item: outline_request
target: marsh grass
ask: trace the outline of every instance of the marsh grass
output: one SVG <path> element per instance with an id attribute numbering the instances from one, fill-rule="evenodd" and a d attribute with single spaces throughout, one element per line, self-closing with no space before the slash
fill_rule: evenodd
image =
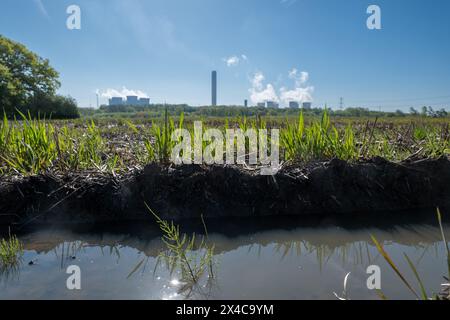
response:
<path id="1" fill-rule="evenodd" d="M 281 145 L 285 151 L 285 156 L 286 160 L 300 160 L 305 161 L 329 159 L 335 157 L 345 160 L 352 160 L 358 158 L 358 150 L 355 141 L 354 133 L 352 128 L 349 124 L 342 134 L 338 129 L 332 125 L 327 111 L 325 110 L 320 121 L 314 120 L 309 126 L 305 125 L 303 112 L 300 113 L 297 124 L 292 125 L 287 122 L 287 127 L 281 131 Z"/>
<path id="2" fill-rule="evenodd" d="M 166 108 L 164 116 L 164 120 L 162 124 L 161 123 L 153 122 L 150 131 L 150 138 L 145 141 L 144 144 L 148 154 L 148 161 L 156 161 L 165 164 L 169 163 L 173 147 L 175 146 L 176 141 L 172 141 L 171 137 L 176 128 L 173 118 L 169 117 Z M 179 120 L 178 129 L 183 129 L 184 118 L 184 114 L 182 113 Z M 151 138 L 155 141 L 152 144 Z"/>
<path id="3" fill-rule="evenodd" d="M 63 172 L 81 170 L 98 170 L 104 172 L 119 172 L 127 170 L 131 167 L 142 166 L 151 162 L 169 164 L 174 146 L 182 141 L 172 141 L 172 133 L 177 129 L 187 129 L 191 134 L 191 141 L 194 141 L 193 119 L 185 120 L 183 112 L 175 121 L 165 110 L 163 119 L 144 125 L 137 125 L 138 121 L 134 122 L 119 119 L 116 124 L 94 120 L 55 121 L 46 119 L 32 119 L 30 115 L 20 114 L 20 119 L 8 120 L 5 115 L 0 123 L 0 174 L 15 173 L 23 175 L 35 175 L 51 170 Z M 415 158 L 436 158 L 450 154 L 450 125 L 431 121 L 416 121 L 409 124 L 399 123 L 388 123 L 384 120 L 368 121 L 364 123 L 360 120 L 332 121 L 326 109 L 321 117 L 305 119 L 302 111 L 294 121 L 292 117 L 275 121 L 269 121 L 261 116 L 228 118 L 221 122 L 206 118 L 201 119 L 203 124 L 203 133 L 209 128 L 217 129 L 225 135 L 227 129 L 240 129 L 244 132 L 250 129 L 280 129 L 280 154 L 284 156 L 279 161 L 299 161 L 305 163 L 311 161 L 325 161 L 334 158 L 350 161 L 380 157 L 393 161 Z M 202 151 L 214 141 L 202 141 Z M 250 154 L 249 139 L 246 136 L 245 145 Z M 123 146 L 122 140 L 129 140 L 127 146 Z"/>
<path id="4" fill-rule="evenodd" d="M 112 171 L 117 170 L 121 162 L 119 156 L 113 152 L 107 155 L 106 144 L 101 135 L 101 131 L 93 121 L 87 124 L 85 131 L 71 128 L 65 125 L 55 128 L 49 120 L 32 119 L 30 115 L 21 114 L 21 121 L 9 121 L 5 115 L 0 125 L 0 174 L 10 171 L 26 175 L 43 173 L 51 167 L 62 171 L 86 169 L 96 169 L 102 171 Z"/>
<path id="5" fill-rule="evenodd" d="M 166 248 L 159 256 L 157 265 L 162 262 L 168 267 L 171 277 L 175 272 L 179 271 L 181 275 L 180 282 L 182 286 L 179 291 L 180 294 L 185 294 L 188 298 L 196 288 L 202 291 L 200 284 L 201 280 L 206 276 L 206 287 L 210 286 L 215 277 L 214 274 L 214 245 L 207 242 L 208 234 L 205 223 L 202 216 L 202 222 L 205 229 L 206 236 L 199 237 L 194 234 L 190 236 L 180 233 L 180 227 L 172 222 L 169 222 L 162 219 L 146 204 L 145 204 L 150 213 L 153 215 L 162 233 L 162 240 Z"/>
<path id="6" fill-rule="evenodd" d="M 30 115 L 27 118 L 24 114 L 20 113 L 22 117 L 22 125 L 20 129 L 16 124 L 10 126 L 5 115 L 4 118 L 0 135 L 0 147 L 2 150 L 1 159 L 5 161 L 12 169 L 20 173 L 25 174 L 31 173 L 34 174 L 51 165 L 52 161 L 56 159 L 57 155 L 56 150 L 56 144 L 52 138 L 55 128 L 44 120 L 36 119 L 32 119 Z"/>
<path id="7" fill-rule="evenodd" d="M 4 270 L 5 269 L 13 268 L 19 265 L 21 261 L 23 253 L 23 246 L 19 239 L 14 235 L 9 234 L 8 239 L 4 239 L 0 240 L 0 268 Z"/>

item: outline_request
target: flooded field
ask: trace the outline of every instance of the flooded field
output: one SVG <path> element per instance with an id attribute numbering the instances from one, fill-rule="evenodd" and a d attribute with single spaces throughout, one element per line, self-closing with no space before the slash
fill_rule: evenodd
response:
<path id="1" fill-rule="evenodd" d="M 440 292 L 443 277 L 448 274 L 445 249 L 438 226 L 431 223 L 385 227 L 344 227 L 331 225 L 319 226 L 256 228 L 252 231 L 241 232 L 236 227 L 211 228 L 208 241 L 215 244 L 213 272 L 214 278 L 204 280 L 193 286 L 187 285 L 179 271 L 175 270 L 172 274 L 165 263 L 157 258 L 164 248 L 159 229 L 141 225 L 140 230 L 130 230 L 119 227 L 98 229 L 79 227 L 74 228 L 52 227 L 24 232 L 18 236 L 25 246 L 22 264 L 14 270 L 3 271 L 0 275 L 0 299 L 262 299 L 336 299 L 334 292 L 341 295 L 345 276 L 350 272 L 347 287 L 347 294 L 349 299 L 380 299 L 376 292 L 368 289 L 366 283 L 368 276 L 366 270 L 369 265 L 380 265 L 382 291 L 390 299 L 415 299 L 379 254 L 369 235 L 373 235 L 385 245 L 386 250 L 411 283 L 418 284 L 404 257 L 404 252 L 408 255 L 418 270 L 429 294 Z M 81 290 L 68 290 L 65 283 L 70 275 L 65 272 L 70 265 L 78 265 L 81 271 Z M 448 239 L 450 235 L 450 225 L 446 224 L 444 228 Z"/>

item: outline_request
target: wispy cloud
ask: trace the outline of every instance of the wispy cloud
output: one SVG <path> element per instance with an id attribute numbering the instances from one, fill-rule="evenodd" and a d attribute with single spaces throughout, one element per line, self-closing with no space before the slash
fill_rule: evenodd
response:
<path id="1" fill-rule="evenodd" d="M 244 54 L 243 54 L 239 56 L 235 55 L 225 58 L 223 58 L 223 60 L 227 65 L 229 67 L 233 67 L 238 66 L 241 62 L 249 60 L 248 59 L 248 57 Z"/>
<path id="2" fill-rule="evenodd" d="M 169 16 L 156 14 L 150 10 L 148 1 L 139 0 L 133 1 L 127 1 L 115 0 L 112 4 L 114 14 L 118 14 L 121 22 L 129 32 L 129 36 L 136 39 L 140 47 L 152 54 L 166 54 L 166 52 L 175 52 L 188 58 L 205 64 L 208 59 L 203 52 L 188 46 L 178 34 L 178 30 L 176 25 L 176 21 Z"/>
<path id="3" fill-rule="evenodd" d="M 49 15 L 44 4 L 43 4 L 42 0 L 33 0 L 35 4 L 39 11 L 44 17 L 49 18 Z"/>

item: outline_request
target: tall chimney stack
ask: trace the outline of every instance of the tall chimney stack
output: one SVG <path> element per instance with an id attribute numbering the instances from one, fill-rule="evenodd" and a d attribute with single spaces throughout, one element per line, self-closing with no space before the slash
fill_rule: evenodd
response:
<path id="1" fill-rule="evenodd" d="M 212 87 L 212 106 L 217 106 L 217 71 L 212 71 L 212 77 L 211 81 Z"/>

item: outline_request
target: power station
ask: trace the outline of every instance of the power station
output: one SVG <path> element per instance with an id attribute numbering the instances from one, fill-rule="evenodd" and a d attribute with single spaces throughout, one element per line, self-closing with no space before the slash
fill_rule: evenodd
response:
<path id="1" fill-rule="evenodd" d="M 111 97 L 109 100 L 109 106 L 127 105 L 132 106 L 149 106 L 150 104 L 150 99 L 148 98 L 140 98 L 137 96 L 127 96 L 125 101 L 122 97 Z"/>
<path id="2" fill-rule="evenodd" d="M 137 106 L 150 106 L 150 99 L 142 97 L 140 98 L 134 95 L 130 95 L 125 98 L 121 97 L 111 97 L 109 100 L 109 105 L 112 106 L 122 105 Z M 216 107 L 217 105 L 217 84 L 218 86 L 217 77 L 217 71 L 213 70 L 211 73 L 211 106 Z M 288 104 L 289 108 L 294 109 L 299 109 L 301 105 L 301 107 L 306 110 L 311 109 L 312 103 L 308 101 L 297 101 L 291 100 Z M 271 100 L 267 100 L 263 101 L 257 102 L 257 108 L 265 108 L 276 109 L 280 108 L 279 102 Z M 244 107 L 248 107 L 250 102 L 246 99 L 244 101 Z M 343 98 L 341 98 L 341 106 L 343 103 Z"/>

